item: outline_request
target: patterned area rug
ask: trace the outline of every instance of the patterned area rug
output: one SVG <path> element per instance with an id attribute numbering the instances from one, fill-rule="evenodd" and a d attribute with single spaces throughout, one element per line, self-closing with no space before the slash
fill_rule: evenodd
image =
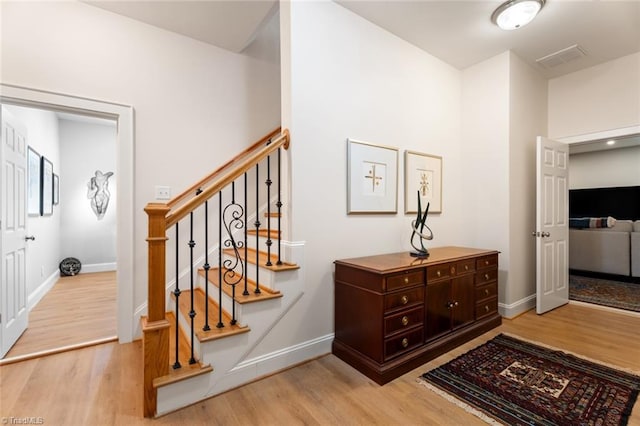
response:
<path id="1" fill-rule="evenodd" d="M 490 423 L 514 425 L 626 425 L 640 389 L 640 376 L 631 374 L 585 360 L 572 355 L 540 346 L 502 334 L 442 366 L 423 374 L 419 380 L 424 385 Z"/>
<path id="2" fill-rule="evenodd" d="M 638 312 L 640 312 L 640 284 L 622 282 L 574 275 L 570 275 L 569 280 L 569 299 L 573 300 L 601 305 Z"/>

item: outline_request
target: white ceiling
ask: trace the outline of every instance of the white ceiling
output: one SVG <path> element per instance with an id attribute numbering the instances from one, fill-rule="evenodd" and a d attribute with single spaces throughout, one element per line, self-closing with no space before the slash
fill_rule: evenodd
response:
<path id="1" fill-rule="evenodd" d="M 501 0 L 409 0 L 336 0 L 339 4 L 459 69 L 463 69 L 510 49 L 549 78 L 559 76 L 640 51 L 640 0 L 548 0 L 537 18 L 527 26 L 515 31 L 502 31 L 489 21 L 492 11 L 501 4 Z M 150 1 L 146 0 L 85 1 L 92 5 L 236 52 L 241 52 L 250 44 L 259 28 L 266 23 L 277 9 L 278 3 L 274 0 L 245 1 L 201 0 L 197 1 L 183 0 Z M 586 56 L 550 69 L 537 65 L 535 60 L 576 44 L 586 52 Z"/>

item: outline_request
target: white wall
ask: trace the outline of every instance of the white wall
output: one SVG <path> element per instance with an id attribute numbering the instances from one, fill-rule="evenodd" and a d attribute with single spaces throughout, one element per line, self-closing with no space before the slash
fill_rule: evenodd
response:
<path id="1" fill-rule="evenodd" d="M 88 123 L 63 119 L 59 121 L 61 163 L 60 186 L 60 202 L 58 209 L 61 214 L 61 258 L 74 257 L 79 259 L 83 266 L 82 271 L 115 270 L 116 264 L 116 216 L 117 194 L 116 177 L 117 173 L 116 158 L 116 130 L 115 121 L 112 125 Z M 103 218 L 98 220 L 91 207 L 90 200 L 87 196 L 87 184 L 94 175 L 96 170 L 115 173 L 108 181 L 108 189 L 111 195 L 107 210 Z"/>
<path id="2" fill-rule="evenodd" d="M 37 302 L 55 282 L 58 277 L 58 267 L 60 260 L 60 223 L 61 217 L 60 210 L 54 205 L 52 215 L 46 216 L 29 216 L 27 222 L 27 235 L 36 237 L 34 241 L 27 241 L 27 290 L 29 306 L 31 309 Z M 6 108 L 27 128 L 27 144 L 40 154 L 52 162 L 54 173 L 59 174 L 61 169 L 58 133 L 58 119 L 54 113 L 35 109 L 7 105 Z"/>
<path id="3" fill-rule="evenodd" d="M 549 80 L 548 135 L 554 139 L 640 125 L 640 52 L 583 70 Z"/>
<path id="4" fill-rule="evenodd" d="M 640 185 L 640 147 L 630 147 L 628 148 L 616 149 L 584 153 L 570 155 L 569 165 L 570 163 L 569 185 L 570 189 L 603 188 L 607 187 L 628 186 L 635 186 Z"/>
<path id="5" fill-rule="evenodd" d="M 504 303 L 508 306 L 523 303 L 523 299 L 536 294 L 536 239 L 531 237 L 531 231 L 535 230 L 536 222 L 536 137 L 546 135 L 547 125 L 547 80 L 536 70 L 527 64 L 512 52 L 510 58 L 510 89 L 509 198 L 510 202 L 509 239 L 510 262 L 509 269 L 509 285 L 505 287 Z M 514 313 L 520 313 L 523 306 L 514 307 Z"/>
<path id="6" fill-rule="evenodd" d="M 443 193 L 442 214 L 430 215 L 427 222 L 436 236 L 427 247 L 466 243 L 460 160 L 460 72 L 332 2 L 290 2 L 290 39 L 282 42 L 290 45 L 291 104 L 292 210 L 292 240 L 305 242 L 306 295 L 284 320 L 289 325 L 276 331 L 266 339 L 261 350 L 265 352 L 333 333 L 333 263 L 336 259 L 410 250 L 409 240 L 411 215 L 404 215 L 403 157 L 405 149 L 443 156 Z M 398 214 L 390 215 L 347 215 L 347 137 L 399 148 Z M 289 21 L 284 6 L 281 10 L 281 21 Z M 290 101 L 283 98 L 283 106 Z M 283 76 L 289 72 L 283 67 Z"/>
<path id="7" fill-rule="evenodd" d="M 546 112 L 547 98 L 546 81 L 534 70 L 512 52 L 505 52 L 462 71 L 462 133 L 463 171 L 465 214 L 463 221 L 468 223 L 471 246 L 496 249 L 501 252 L 499 259 L 499 300 L 501 313 L 509 317 L 516 315 L 530 308 L 535 292 L 535 241 L 529 235 L 535 227 L 535 143 L 537 135 L 544 135 L 546 128 Z"/>
<path id="8" fill-rule="evenodd" d="M 135 258 L 134 307 L 141 306 L 146 299 L 147 274 L 146 219 L 143 209 L 146 203 L 154 200 L 154 186 L 169 185 L 176 194 L 227 160 L 246 146 L 280 124 L 280 87 L 278 66 L 224 50 L 78 2 L 48 2 L 2 2 L 1 31 L 2 46 L 0 75 L 4 83 L 134 106 L 135 114 L 135 147 L 134 218 L 133 233 Z"/>
<path id="9" fill-rule="evenodd" d="M 499 303 L 504 303 L 507 285 L 509 287 L 508 275 L 510 254 L 509 245 L 509 64 L 510 58 L 509 51 L 466 69 L 462 72 L 462 174 L 464 201 L 464 221 L 468 228 L 469 246 L 499 250 Z"/>

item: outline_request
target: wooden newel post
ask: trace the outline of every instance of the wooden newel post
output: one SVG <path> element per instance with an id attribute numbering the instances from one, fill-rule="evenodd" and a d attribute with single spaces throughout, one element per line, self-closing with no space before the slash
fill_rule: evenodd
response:
<path id="1" fill-rule="evenodd" d="M 165 316 L 166 305 L 165 300 L 165 291 L 166 279 L 165 275 L 166 249 L 166 216 L 170 209 L 166 204 L 150 203 L 144 209 L 148 216 L 148 316 L 142 318 L 144 379 L 144 417 L 154 417 L 157 409 L 157 392 L 153 384 L 153 380 L 169 373 L 169 329 L 170 325 Z"/>

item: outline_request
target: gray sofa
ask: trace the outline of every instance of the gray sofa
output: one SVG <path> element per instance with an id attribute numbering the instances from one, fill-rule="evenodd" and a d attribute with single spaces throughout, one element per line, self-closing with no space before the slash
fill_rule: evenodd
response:
<path id="1" fill-rule="evenodd" d="M 634 277 L 640 277 L 640 220 L 636 220 L 634 223 L 634 229 L 631 235 L 631 275 Z"/>
<path id="2" fill-rule="evenodd" d="M 640 221 L 618 220 L 613 227 L 603 228 L 569 229 L 569 269 L 596 272 L 627 276 L 640 277 Z"/>

